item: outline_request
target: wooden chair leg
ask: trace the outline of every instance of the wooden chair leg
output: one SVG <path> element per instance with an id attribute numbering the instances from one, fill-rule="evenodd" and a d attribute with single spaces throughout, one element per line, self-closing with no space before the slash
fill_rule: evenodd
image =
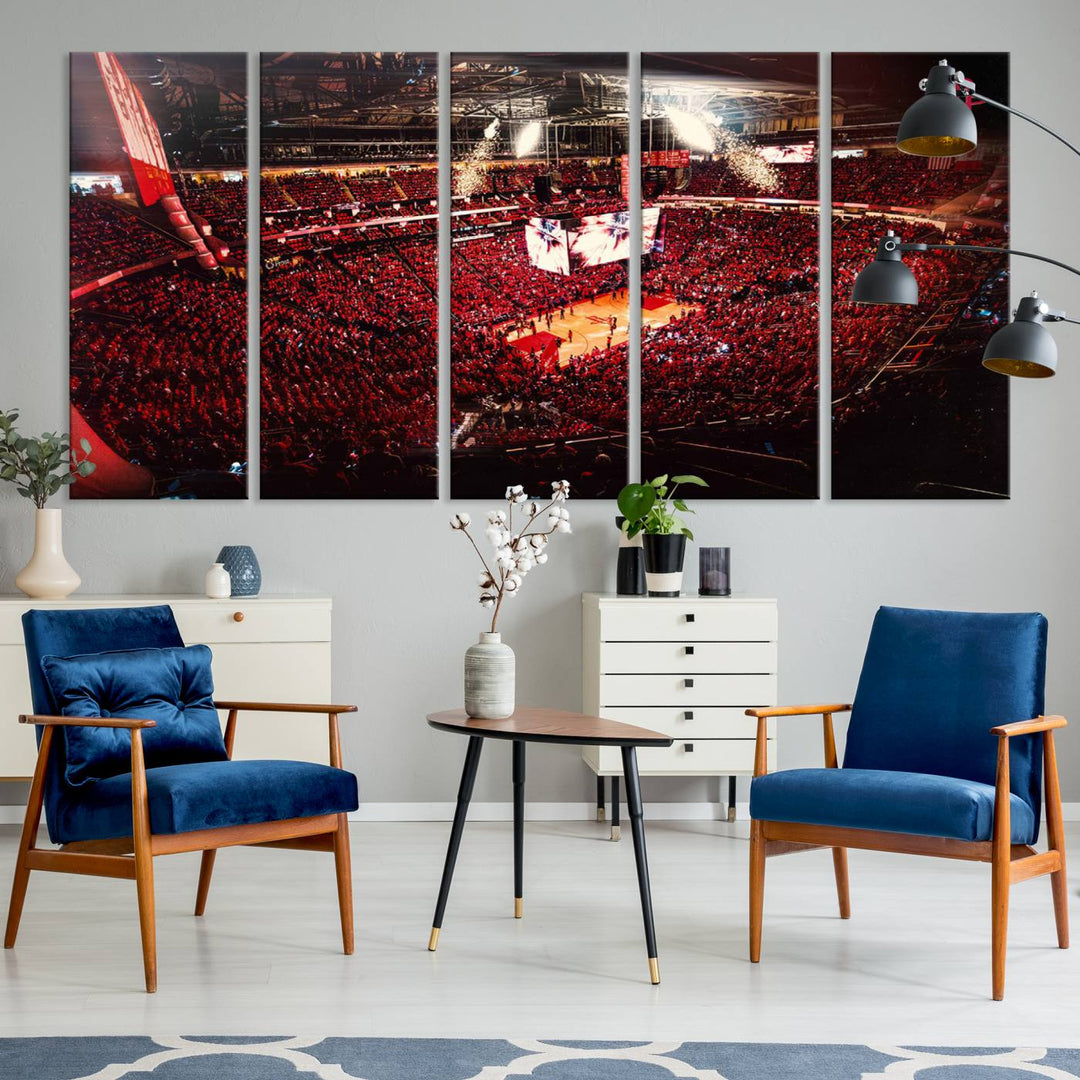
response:
<path id="1" fill-rule="evenodd" d="M 132 792 L 134 855 L 136 871 L 136 883 L 146 991 L 153 994 L 157 988 L 157 972 L 154 883 L 148 798 L 140 730 L 132 730 Z"/>
<path id="2" fill-rule="evenodd" d="M 841 919 L 850 919 L 850 903 L 848 869 L 847 850 L 843 848 L 833 848 L 832 853 L 840 915 Z"/>
<path id="3" fill-rule="evenodd" d="M 750 843 L 749 903 L 750 910 L 749 943 L 750 959 L 752 963 L 758 963 L 760 959 L 763 913 L 765 862 L 766 857 L 762 823 L 756 820 L 751 822 Z"/>
<path id="4" fill-rule="evenodd" d="M 338 815 L 338 826 L 334 834 L 334 854 L 340 915 L 343 948 L 345 955 L 352 955 L 354 951 L 354 919 L 351 862 L 351 855 L 347 813 Z"/>
<path id="5" fill-rule="evenodd" d="M 992 879 L 992 994 L 994 1000 L 1003 1000 L 1004 996 L 1009 897 L 1011 877 L 1011 826 L 1009 772 L 1009 739 L 999 738 L 992 845 L 991 875 Z"/>
<path id="6" fill-rule="evenodd" d="M 202 852 L 195 907 L 194 912 L 195 916 L 200 917 L 204 914 L 216 857 L 217 849 L 209 849 Z"/>
<path id="7" fill-rule="evenodd" d="M 1058 851 L 1060 859 L 1060 869 L 1050 875 L 1058 943 L 1061 949 L 1069 948 L 1068 902 L 1064 829 L 1060 789 L 1053 732 L 1048 730 L 1044 735 L 1044 774 L 1045 780 L 1048 844 L 1050 849 Z"/>
<path id="8" fill-rule="evenodd" d="M 30 873 L 30 869 L 26 864 L 28 852 L 35 847 L 43 806 L 45 777 L 54 728 L 47 726 L 43 730 L 19 846 L 16 859 L 4 941 L 5 950 L 14 947 L 21 919 Z"/>

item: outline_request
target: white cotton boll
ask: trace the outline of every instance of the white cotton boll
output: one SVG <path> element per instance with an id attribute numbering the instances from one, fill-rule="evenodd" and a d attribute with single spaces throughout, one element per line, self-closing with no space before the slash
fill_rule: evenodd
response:
<path id="1" fill-rule="evenodd" d="M 535 561 L 538 565 L 542 565 L 548 561 L 548 555 L 545 553 L 540 553 L 535 557 Z"/>
<path id="2" fill-rule="evenodd" d="M 558 532 L 568 534 L 572 532 L 571 527 L 569 521 L 560 521 L 557 527 Z"/>
<path id="3" fill-rule="evenodd" d="M 541 549 L 544 545 L 546 538 L 540 534 L 535 534 L 529 537 L 529 545 L 535 550 Z"/>
<path id="4" fill-rule="evenodd" d="M 561 520 L 557 510 L 552 510 L 548 515 L 547 521 L 549 526 L 553 528 L 557 526 L 560 520 Z"/>
<path id="5" fill-rule="evenodd" d="M 486 571 L 480 573 L 478 580 L 478 583 L 481 588 L 487 588 L 494 584 L 491 574 Z"/>
<path id="6" fill-rule="evenodd" d="M 496 600 L 495 596 L 489 594 L 485 594 L 478 599 L 482 607 L 488 608 L 494 606 Z"/>
<path id="7" fill-rule="evenodd" d="M 469 525 L 471 519 L 469 514 L 463 512 L 452 515 L 450 519 L 450 526 L 452 529 L 459 530 L 463 529 Z"/>
<path id="8" fill-rule="evenodd" d="M 506 515 L 504 511 L 500 510 L 493 510 L 488 513 L 487 520 L 490 526 L 500 527 L 506 523 Z"/>
<path id="9" fill-rule="evenodd" d="M 568 481 L 564 480 L 560 480 L 552 483 L 553 498 L 557 501 L 563 501 L 569 497 L 570 485 Z"/>
<path id="10" fill-rule="evenodd" d="M 492 547 L 497 548 L 502 546 L 502 530 L 495 526 L 491 526 L 485 530 L 485 535 Z"/>

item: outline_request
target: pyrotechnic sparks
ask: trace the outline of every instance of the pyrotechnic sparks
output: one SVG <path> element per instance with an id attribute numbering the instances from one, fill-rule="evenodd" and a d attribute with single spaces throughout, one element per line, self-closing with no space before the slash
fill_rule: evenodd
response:
<path id="1" fill-rule="evenodd" d="M 721 127 L 714 130 L 716 150 L 733 173 L 743 180 L 753 185 L 763 192 L 774 192 L 780 185 L 780 177 L 776 168 L 762 157 L 751 142 L 725 128 Z"/>
<path id="2" fill-rule="evenodd" d="M 482 193 L 486 190 L 487 180 L 485 165 L 493 159 L 495 147 L 495 140 L 501 123 L 498 118 L 493 118 L 484 131 L 484 136 L 463 158 L 459 163 L 455 163 L 453 181 L 454 193 L 468 197 Z"/>

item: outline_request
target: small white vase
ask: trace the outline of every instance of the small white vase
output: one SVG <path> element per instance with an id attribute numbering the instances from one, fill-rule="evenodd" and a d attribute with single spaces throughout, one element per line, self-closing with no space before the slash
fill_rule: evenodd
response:
<path id="1" fill-rule="evenodd" d="M 231 597 L 231 578 L 229 573 L 221 562 L 215 562 L 209 569 L 205 576 L 205 594 L 208 598 L 219 599 Z"/>
<path id="2" fill-rule="evenodd" d="M 15 584 L 25 594 L 36 599 L 62 599 L 74 592 L 81 585 L 81 579 L 64 557 L 62 546 L 62 510 L 45 508 L 36 510 L 35 521 L 35 545 L 31 560 L 16 577 Z"/>
<path id="3" fill-rule="evenodd" d="M 513 650 L 502 642 L 500 633 L 481 632 L 478 643 L 466 649 L 464 664 L 464 688 L 465 710 L 469 717 L 487 719 L 503 719 L 513 714 L 515 705 L 515 656 Z"/>

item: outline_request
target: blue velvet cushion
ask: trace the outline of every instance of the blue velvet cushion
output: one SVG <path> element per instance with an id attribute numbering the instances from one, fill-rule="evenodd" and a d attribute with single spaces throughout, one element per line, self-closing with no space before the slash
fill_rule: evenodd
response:
<path id="1" fill-rule="evenodd" d="M 969 780 L 924 773 L 846 768 L 840 769 L 791 769 L 755 778 L 751 786 L 750 816 L 757 820 L 789 822 L 981 841 L 991 840 L 995 801 L 994 786 Z M 1034 843 L 1038 827 L 1037 818 L 1025 800 L 1015 794 L 1010 797 L 1012 844 Z"/>
<path id="2" fill-rule="evenodd" d="M 142 735 L 147 768 L 206 761 L 221 761 L 227 757 L 217 712 L 214 707 L 210 649 L 204 645 L 176 648 L 127 650 L 62 657 L 45 655 L 40 663 L 60 715 L 76 717 L 114 717 L 156 720 L 156 727 L 144 729 Z M 130 731 L 120 728 L 77 727 L 63 728 L 65 765 L 64 780 L 71 787 L 130 772 Z"/>
<path id="3" fill-rule="evenodd" d="M 997 739 L 988 733 L 993 725 L 1034 718 L 1043 714 L 1047 620 L 1038 613 L 973 613 L 882 607 L 875 617 L 848 727 L 844 768 L 934 774 L 992 786 L 995 782 Z M 1041 735 L 1010 739 L 1010 790 L 1027 805 L 1035 822 L 1031 842 L 1037 837 L 1041 795 Z"/>
<path id="4" fill-rule="evenodd" d="M 354 773 L 315 763 L 268 760 L 225 761 L 150 768 L 146 773 L 152 833 L 165 834 L 347 812 L 358 808 L 357 782 Z M 57 802 L 55 843 L 132 836 L 131 774 L 126 772 L 76 789 L 68 788 Z"/>
<path id="5" fill-rule="evenodd" d="M 86 609 L 51 609 L 27 611 L 22 617 L 32 701 L 35 714 L 57 715 L 59 708 L 44 677 L 41 661 L 45 655 L 62 656 L 129 649 L 180 647 L 184 645 L 170 607 L 165 605 L 134 607 Z M 63 739 L 54 739 L 46 776 L 45 809 L 50 838 L 53 843 L 60 843 L 55 826 L 60 798 L 65 789 Z M 39 741 L 42 729 L 35 730 Z"/>

